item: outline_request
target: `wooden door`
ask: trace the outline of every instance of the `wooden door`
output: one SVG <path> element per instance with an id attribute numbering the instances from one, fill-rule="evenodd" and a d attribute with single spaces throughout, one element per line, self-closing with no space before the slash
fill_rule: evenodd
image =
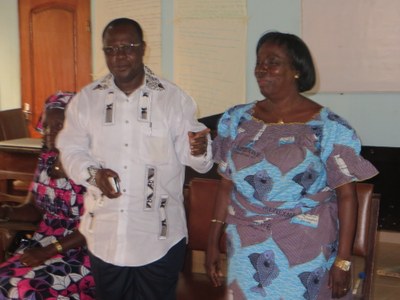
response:
<path id="1" fill-rule="evenodd" d="M 59 90 L 68 91 L 78 91 L 91 81 L 91 43 L 90 20 L 90 0 L 19 0 L 20 51 L 21 59 L 21 83 L 22 107 L 25 111 L 29 111 L 29 128 L 32 136 L 40 136 L 34 129 L 43 108 L 43 104 L 47 97 Z"/>

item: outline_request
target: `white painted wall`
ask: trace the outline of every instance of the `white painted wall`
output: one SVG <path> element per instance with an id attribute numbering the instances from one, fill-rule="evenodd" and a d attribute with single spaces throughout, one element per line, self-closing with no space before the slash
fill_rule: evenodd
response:
<path id="1" fill-rule="evenodd" d="M 362 140 L 364 145 L 392 147 L 400 147 L 400 126 L 396 123 L 400 116 L 400 93 L 353 93 L 347 94 L 331 93 L 323 94 L 308 95 L 314 100 L 329 107 L 349 121 L 357 131 Z M 248 22 L 247 65 L 246 77 L 247 85 L 247 102 L 261 98 L 253 73 L 253 69 L 255 62 L 255 47 L 258 39 L 264 31 L 273 29 L 301 35 L 301 0 L 248 0 L 248 10 L 249 18 Z M 2 41 L 0 45 L 0 109 L 20 107 L 19 59 L 18 44 L 17 1 L 0 0 L 0 28 Z M 173 0 L 162 0 L 162 75 L 168 79 L 173 80 Z M 96 17 L 96 0 L 91 0 L 92 6 L 92 18 Z"/>
<path id="2" fill-rule="evenodd" d="M 332 93 L 328 94 L 319 94 L 307 95 L 312 99 L 328 107 L 346 119 L 357 131 L 364 145 L 390 147 L 400 147 L 400 127 L 397 122 L 400 117 L 400 93 L 353 93 L 347 94 Z M 255 47 L 260 36 L 267 30 L 276 30 L 301 35 L 301 0 L 248 0 L 248 20 L 247 71 L 246 75 L 247 87 L 247 102 L 262 98 L 253 75 L 253 70 L 255 63 Z M 173 38 L 173 10 L 172 1 L 163 0 L 163 76 L 173 80 Z"/>
<path id="3" fill-rule="evenodd" d="M 21 102 L 20 83 L 20 63 L 19 40 L 18 17 L 18 1 L 12 0 L 0 0 L 0 39 L 1 37 L 0 46 L 0 110 L 2 110 L 19 107 Z"/>

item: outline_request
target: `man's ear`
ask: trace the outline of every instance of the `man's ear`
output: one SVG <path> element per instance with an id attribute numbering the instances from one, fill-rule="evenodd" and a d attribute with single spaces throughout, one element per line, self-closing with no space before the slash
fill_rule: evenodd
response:
<path id="1" fill-rule="evenodd" d="M 146 47 L 147 45 L 145 41 L 142 41 L 142 51 L 143 57 L 145 55 Z"/>

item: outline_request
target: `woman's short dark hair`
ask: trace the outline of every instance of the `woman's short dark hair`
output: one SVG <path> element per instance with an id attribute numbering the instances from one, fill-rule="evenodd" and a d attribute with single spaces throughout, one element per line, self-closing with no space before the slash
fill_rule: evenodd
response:
<path id="1" fill-rule="evenodd" d="M 132 26 L 137 33 L 139 38 L 140 38 L 140 41 L 143 41 L 143 32 L 141 27 L 139 23 L 132 19 L 126 18 L 117 18 L 119 19 L 115 19 L 108 23 L 104 29 L 102 34 L 102 38 L 104 39 L 106 32 L 109 28 L 123 25 Z"/>
<path id="2" fill-rule="evenodd" d="M 288 56 L 292 63 L 293 68 L 299 72 L 299 78 L 297 79 L 298 87 L 299 92 L 309 91 L 315 84 L 316 80 L 316 74 L 314 65 L 311 54 L 306 44 L 298 36 L 291 34 L 278 32 L 274 31 L 265 33 L 259 40 L 257 44 L 256 52 L 257 54 L 262 45 L 268 42 L 274 44 L 281 46 L 286 50 Z"/>

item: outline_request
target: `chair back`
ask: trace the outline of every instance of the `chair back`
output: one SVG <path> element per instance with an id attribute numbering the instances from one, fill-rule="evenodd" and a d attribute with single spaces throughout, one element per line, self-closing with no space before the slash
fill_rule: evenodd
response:
<path id="1" fill-rule="evenodd" d="M 214 207 L 220 181 L 219 179 L 197 178 L 193 178 L 189 184 L 189 196 L 186 200 L 186 207 L 188 227 L 188 233 L 189 237 L 188 242 L 188 249 L 204 251 L 207 249 L 208 238 L 208 234 L 210 230 L 211 222 L 213 215 Z M 225 235 L 222 236 L 220 249 L 222 253 L 226 253 L 225 242 Z"/>
<path id="2" fill-rule="evenodd" d="M 358 214 L 356 235 L 353 246 L 353 255 L 355 256 L 362 257 L 364 262 L 363 269 L 365 276 L 362 287 L 361 299 L 367 300 L 372 297 L 373 278 L 376 249 L 376 240 L 378 221 L 380 198 L 378 194 L 373 193 L 374 184 L 358 183 L 356 185 L 358 204 Z"/>
<path id="3" fill-rule="evenodd" d="M 0 140 L 8 140 L 28 137 L 30 136 L 26 121 L 25 116 L 21 108 L 16 108 L 18 109 L 13 109 L 0 111 Z"/>
<path id="4" fill-rule="evenodd" d="M 208 236 L 210 225 L 214 209 L 214 205 L 218 190 L 220 180 L 214 179 L 200 178 L 194 177 L 190 182 L 187 189 L 184 191 L 185 197 L 185 204 L 188 226 L 188 241 L 187 250 L 184 268 L 180 274 L 177 289 L 177 300 L 202 300 L 206 299 L 221 300 L 225 300 L 226 285 L 218 287 L 213 287 L 208 277 L 205 273 L 203 262 L 205 257 L 205 252 L 207 248 Z M 224 241 L 221 244 L 221 252 L 225 253 Z"/>

